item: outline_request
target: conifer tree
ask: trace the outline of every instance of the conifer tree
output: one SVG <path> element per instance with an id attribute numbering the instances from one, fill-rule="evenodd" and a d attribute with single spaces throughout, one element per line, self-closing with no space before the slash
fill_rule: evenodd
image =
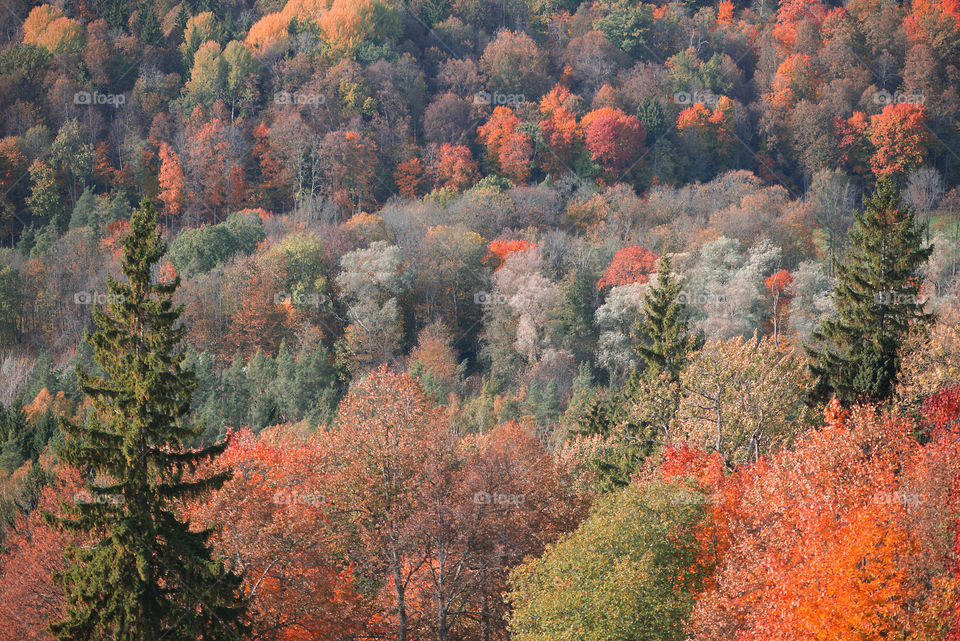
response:
<path id="1" fill-rule="evenodd" d="M 641 122 L 646 133 L 646 139 L 650 145 L 660 139 L 667 131 L 668 127 L 663 110 L 659 102 L 655 98 L 646 97 L 639 104 L 636 115 Z"/>
<path id="2" fill-rule="evenodd" d="M 635 368 L 623 388 L 596 398 L 578 433 L 616 437 L 617 445 L 606 452 L 603 458 L 595 462 L 599 476 L 598 487 L 601 491 L 611 491 L 627 485 L 643 459 L 653 453 L 660 440 L 660 425 L 670 421 L 679 404 L 678 381 L 690 353 L 700 349 L 703 343 L 702 337 L 689 331 L 684 304 L 680 296 L 682 284 L 673 273 L 669 255 L 663 254 L 657 262 L 658 285 L 645 295 L 643 313 L 638 323 L 640 331 L 649 338 L 648 344 L 638 344 L 635 349 L 644 363 Z M 656 421 L 649 420 L 650 416 L 638 416 L 634 409 L 638 403 L 655 407 Z"/>
<path id="3" fill-rule="evenodd" d="M 187 2 L 184 0 L 179 4 L 178 11 L 175 17 L 174 26 L 171 32 L 171 36 L 174 44 L 178 45 L 184 41 L 186 25 L 189 19 L 190 15 L 188 11 Z M 190 67 L 185 67 L 188 72 Z"/>
<path id="4" fill-rule="evenodd" d="M 690 353 L 699 349 L 703 344 L 702 336 L 690 333 L 685 315 L 685 306 L 680 297 L 682 284 L 673 273 L 670 257 L 665 253 L 659 258 L 657 270 L 657 286 L 649 291 L 644 298 L 643 315 L 640 321 L 641 332 L 650 338 L 650 344 L 638 344 L 635 349 L 647 367 L 644 370 L 647 376 L 659 377 L 661 373 L 665 373 L 671 381 L 677 381 Z"/>
<path id="5" fill-rule="evenodd" d="M 162 42 L 162 31 L 154 6 L 152 2 L 141 1 L 138 7 L 138 12 L 136 24 L 140 39 L 143 44 L 157 46 Z"/>
<path id="6" fill-rule="evenodd" d="M 81 388 L 94 408 L 86 425 L 62 422 L 67 437 L 61 450 L 61 460 L 86 472 L 87 498 L 65 506 L 66 515 L 54 520 L 61 527 L 84 534 L 88 544 L 67 549 L 68 568 L 56 577 L 66 593 L 65 617 L 50 628 L 60 640 L 167 641 L 241 638 L 244 633 L 245 604 L 239 595 L 240 579 L 212 557 L 208 531 L 194 531 L 176 515 L 177 502 L 220 487 L 229 475 L 196 476 L 196 466 L 221 454 L 226 443 L 198 450 L 187 450 L 183 442 L 196 434 L 182 420 L 189 413 L 194 377 L 182 368 L 184 355 L 177 349 L 186 328 L 177 323 L 182 309 L 171 302 L 178 282 L 157 283 L 152 274 L 166 247 L 156 230 L 157 212 L 146 199 L 130 218 L 130 233 L 122 240 L 124 282 L 108 279 L 110 299 L 107 309 L 93 312 L 98 330 L 85 336 L 105 377 L 94 376 L 77 368 Z"/>
<path id="7" fill-rule="evenodd" d="M 811 401 L 824 402 L 835 396 L 842 402 L 881 402 L 891 397 L 899 370 L 899 350 L 914 325 L 928 325 L 932 318 L 924 309 L 919 271 L 932 252 L 932 247 L 924 248 L 922 244 L 923 229 L 916 225 L 913 211 L 902 203 L 899 190 L 889 181 L 879 183 L 876 193 L 856 219 L 848 240 L 848 247 L 844 261 L 838 266 L 836 287 L 833 294 L 837 312 L 835 316 L 826 320 L 814 335 L 814 347 L 806 347 L 816 382 Z"/>

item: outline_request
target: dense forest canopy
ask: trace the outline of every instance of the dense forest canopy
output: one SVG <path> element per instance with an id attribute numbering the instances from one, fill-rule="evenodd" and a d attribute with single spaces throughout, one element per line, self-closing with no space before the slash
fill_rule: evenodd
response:
<path id="1" fill-rule="evenodd" d="M 0 639 L 516 640 L 521 641 L 960 640 L 960 1 L 682 0 L 662 3 L 606 0 L 0 0 L 0 621 Z M 205 581 L 220 587 L 204 600 L 183 596 Z M 111 579 L 108 568 L 139 569 Z"/>

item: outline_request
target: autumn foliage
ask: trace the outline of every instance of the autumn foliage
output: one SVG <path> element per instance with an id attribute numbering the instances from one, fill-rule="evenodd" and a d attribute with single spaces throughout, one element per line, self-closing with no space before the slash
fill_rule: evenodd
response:
<path id="1" fill-rule="evenodd" d="M 520 130 L 521 120 L 507 107 L 497 106 L 486 124 L 478 128 L 478 138 L 486 147 L 489 154 L 504 175 L 516 182 L 524 182 L 530 175 L 530 162 L 533 151 L 533 144 L 531 138 Z"/>
<path id="2" fill-rule="evenodd" d="M 870 140 L 875 150 L 869 164 L 878 178 L 887 178 L 895 174 L 903 174 L 920 166 L 925 159 L 930 138 L 926 125 L 926 114 L 923 106 L 909 103 L 887 105 L 880 114 L 871 117 L 869 133 Z"/>
<path id="3" fill-rule="evenodd" d="M 488 246 L 488 260 L 492 261 L 495 265 L 495 269 L 499 269 L 508 256 L 514 253 L 526 251 L 536 246 L 534 243 L 520 239 L 521 240 L 495 240 L 490 242 Z"/>
<path id="4" fill-rule="evenodd" d="M 591 155 L 591 159 L 600 166 L 602 175 L 606 179 L 617 179 L 629 166 L 631 159 L 640 157 L 643 153 L 646 134 L 642 124 L 635 116 L 629 115 L 618 109 L 606 106 L 588 113 L 582 118 L 581 123 L 584 133 L 585 144 Z"/>
<path id="5" fill-rule="evenodd" d="M 636 283 L 642 284 L 647 282 L 651 274 L 656 271 L 658 255 L 643 247 L 637 246 L 631 246 L 617 251 L 597 285 L 598 289 Z"/>

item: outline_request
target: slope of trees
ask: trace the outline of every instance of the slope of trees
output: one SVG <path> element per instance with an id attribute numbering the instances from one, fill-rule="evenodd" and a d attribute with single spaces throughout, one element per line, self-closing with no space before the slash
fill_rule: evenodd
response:
<path id="1" fill-rule="evenodd" d="M 201 576 L 231 577 L 214 585 L 249 604 L 236 626 L 250 639 L 737 639 L 887 638 L 954 641 L 960 636 L 955 452 L 960 356 L 958 151 L 960 15 L 956 2 L 691 1 L 655 4 L 625 0 L 192 0 L 9 3 L 0 37 L 0 609 L 0 639 L 52 638 L 47 624 L 69 620 L 59 636 L 86 639 L 108 620 L 133 620 L 142 603 L 175 603 L 186 624 L 154 634 L 168 638 L 228 635 L 203 606 L 176 600 Z M 174 488 L 223 479 L 215 492 L 161 498 L 131 490 L 127 459 L 154 461 Z M 174 546 L 182 572 L 162 573 L 121 526 L 147 531 L 162 512 L 161 552 Z M 117 440 L 141 428 L 145 417 L 177 431 L 123 457 Z M 162 315 L 163 327 L 145 348 L 126 328 Z M 212 462 L 191 460 L 198 453 L 229 437 L 230 445 Z M 116 322 L 94 349 L 82 338 L 111 317 Z M 56 530 L 43 515 L 83 521 L 79 533 Z M 152 259 L 131 272 L 130 250 L 138 245 Z M 157 206 L 156 227 L 136 205 L 144 200 Z"/>

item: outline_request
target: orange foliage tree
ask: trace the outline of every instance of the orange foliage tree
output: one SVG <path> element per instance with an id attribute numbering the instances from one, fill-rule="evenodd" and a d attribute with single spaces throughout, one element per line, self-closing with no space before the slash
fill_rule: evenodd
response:
<path id="1" fill-rule="evenodd" d="M 161 164 L 158 178 L 160 190 L 158 197 L 164 204 L 167 213 L 175 217 L 181 215 L 186 199 L 184 171 L 178 155 L 166 142 L 161 142 L 158 153 Z"/>
<path id="2" fill-rule="evenodd" d="M 502 173 L 516 183 L 525 182 L 530 176 L 530 164 L 533 152 L 533 143 L 531 138 L 520 130 L 521 120 L 507 107 L 497 106 L 487 123 L 478 128 L 478 139 L 485 146 L 490 157 Z"/>
<path id="3" fill-rule="evenodd" d="M 719 99 L 715 108 L 711 109 L 699 102 L 682 110 L 678 116 L 676 125 L 681 141 L 690 152 L 711 159 L 713 165 L 719 169 L 724 169 L 730 161 L 734 144 L 736 139 L 733 133 L 732 112 L 733 102 L 725 96 Z"/>
<path id="4" fill-rule="evenodd" d="M 469 149 L 462 145 L 455 145 L 448 143 L 444 143 L 438 146 L 431 147 L 428 157 L 428 174 L 437 188 L 461 191 L 470 187 L 478 181 L 480 177 L 479 168 Z"/>
<path id="5" fill-rule="evenodd" d="M 495 263 L 495 269 L 499 269 L 503 264 L 507 257 L 513 253 L 525 251 L 536 246 L 535 244 L 528 241 L 517 239 L 519 240 L 495 240 L 490 242 L 488 246 L 489 253 L 487 257 L 488 261 Z"/>
<path id="6" fill-rule="evenodd" d="M 570 492 L 569 478 L 532 431 L 515 423 L 500 426 L 482 436 L 459 437 L 449 426 L 448 419 L 410 375 L 390 373 L 384 365 L 356 384 L 340 406 L 338 422 L 322 439 L 326 463 L 325 495 L 342 519 L 338 522 L 357 564 L 356 571 L 381 586 L 377 599 L 381 615 L 371 618 L 370 631 L 400 640 L 430 636 L 441 641 L 463 638 L 497 637 L 503 633 L 501 596 L 507 570 L 529 554 L 540 553 L 545 545 L 573 526 L 582 513 L 583 502 Z"/>
<path id="7" fill-rule="evenodd" d="M 399 163 L 394 174 L 394 180 L 399 193 L 403 198 L 414 199 L 422 195 L 422 189 L 426 182 L 426 168 L 423 162 L 419 158 L 413 157 Z"/>
<path id="8" fill-rule="evenodd" d="M 596 285 L 598 289 L 636 283 L 646 283 L 650 275 L 656 271 L 658 255 L 644 247 L 636 246 L 630 246 L 617 251 L 604 273 Z"/>
<path id="9" fill-rule="evenodd" d="M 863 112 L 856 111 L 847 119 L 837 116 L 833 122 L 833 129 L 840 155 L 840 165 L 852 173 L 861 173 L 865 171 L 870 153 L 866 134 L 870 126 L 870 121 Z"/>
<path id="10" fill-rule="evenodd" d="M 578 122 L 575 114 L 569 106 L 573 97 L 569 90 L 561 85 L 558 85 L 542 98 L 539 108 L 543 118 L 540 123 L 541 131 L 550 153 L 545 155 L 541 162 L 545 171 L 554 175 L 563 173 L 572 162 L 575 155 L 583 143 L 583 130 Z"/>
<path id="11" fill-rule="evenodd" d="M 878 178 L 888 178 L 894 175 L 907 173 L 921 165 L 926 157 L 930 136 L 926 126 L 926 114 L 922 105 L 904 103 L 887 105 L 880 114 L 872 116 L 870 120 L 869 136 L 875 151 L 870 160 L 870 166 Z"/>
<path id="12" fill-rule="evenodd" d="M 743 641 L 821 639 L 857 640 L 894 636 L 908 624 L 911 603 L 920 596 L 923 586 L 909 567 L 918 560 L 919 544 L 907 521 L 911 494 L 904 491 L 903 465 L 919 446 L 910 436 L 911 424 L 895 416 L 879 416 L 873 408 L 859 407 L 848 413 L 835 402 L 828 409 L 824 428 L 804 434 L 794 448 L 745 467 L 717 482 L 712 507 L 721 554 L 715 583 L 699 599 L 691 621 L 691 639 Z"/>
<path id="13" fill-rule="evenodd" d="M 789 305 L 793 296 L 791 288 L 794 278 L 788 270 L 782 269 L 767 277 L 764 281 L 768 294 L 772 311 L 771 320 L 775 345 L 779 347 L 779 338 L 789 314 Z"/>
<path id="14" fill-rule="evenodd" d="M 355 633 L 363 619 L 362 600 L 354 588 L 352 568 L 339 557 L 335 534 L 329 524 L 329 513 L 334 509 L 325 498 L 324 467 L 316 436 L 309 439 L 283 434 L 270 434 L 269 430 L 257 438 L 246 430 L 230 438 L 230 445 L 214 464 L 217 469 L 233 469 L 233 478 L 207 500 L 188 506 L 188 514 L 194 523 L 215 528 L 212 543 L 215 549 L 245 577 L 243 587 L 249 601 L 254 635 L 258 638 L 287 641 L 340 637 Z"/>
<path id="15" fill-rule="evenodd" d="M 55 468 L 53 481 L 41 491 L 37 507 L 28 514 L 18 515 L 10 528 L 6 530 L 3 553 L 0 557 L 0 617 L 4 621 L 0 628 L 0 641 L 21 641 L 25 639 L 52 639 L 45 626 L 65 613 L 66 596 L 53 578 L 68 567 L 63 552 L 68 544 L 78 542 L 68 534 L 50 525 L 44 517 L 44 512 L 62 514 L 60 504 L 82 499 L 80 474 Z M 29 462 L 11 478 L 19 482 L 29 470 Z"/>

